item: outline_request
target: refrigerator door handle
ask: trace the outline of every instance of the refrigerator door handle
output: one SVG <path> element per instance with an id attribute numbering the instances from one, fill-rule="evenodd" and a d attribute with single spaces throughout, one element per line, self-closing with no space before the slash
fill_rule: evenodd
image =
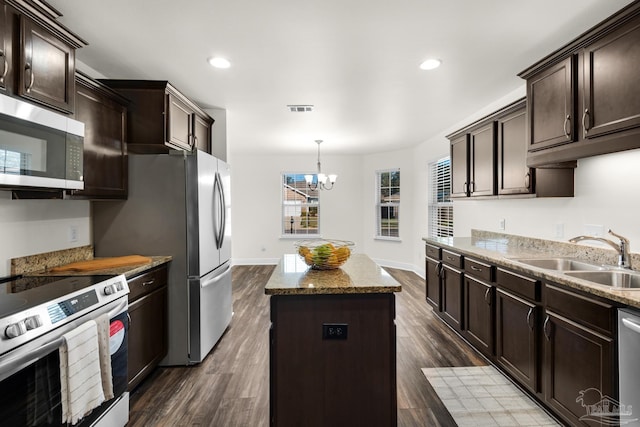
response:
<path id="1" fill-rule="evenodd" d="M 221 216 L 218 208 L 219 204 L 219 198 L 218 194 L 219 190 L 219 174 L 216 172 L 214 177 L 213 194 L 214 215 L 213 216 L 214 228 L 213 226 L 216 249 L 220 249 L 220 224 Z"/>
<path id="2" fill-rule="evenodd" d="M 221 220 L 220 237 L 220 241 L 219 248 L 223 248 L 222 247 L 224 243 L 226 224 L 226 203 L 224 191 L 224 187 L 222 183 L 222 178 L 221 180 L 220 175 L 218 172 L 219 195 L 220 193 Z"/>
<path id="3" fill-rule="evenodd" d="M 223 279 L 223 278 L 228 272 L 231 268 L 231 267 L 232 266 L 228 265 L 225 270 L 214 279 L 205 282 L 201 282 L 201 289 L 203 289 L 215 284 L 216 283 Z"/>

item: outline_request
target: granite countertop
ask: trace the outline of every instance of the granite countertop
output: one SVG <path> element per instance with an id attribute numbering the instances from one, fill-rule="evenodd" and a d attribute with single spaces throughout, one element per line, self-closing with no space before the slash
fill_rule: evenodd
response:
<path id="1" fill-rule="evenodd" d="M 92 245 L 79 247 L 16 258 L 11 260 L 11 275 L 38 276 L 75 276 L 98 275 L 115 275 L 124 274 L 127 279 L 135 276 L 157 266 L 170 262 L 173 258 L 170 256 L 149 256 L 151 262 L 146 264 L 134 266 L 127 266 L 98 270 L 77 272 L 71 271 L 57 272 L 55 273 L 50 271 L 51 268 L 79 261 L 84 261 L 94 259 Z"/>
<path id="2" fill-rule="evenodd" d="M 426 242 L 484 262 L 489 262 L 500 267 L 505 267 L 513 271 L 529 275 L 558 284 L 604 298 L 616 303 L 633 307 L 640 308 L 640 290 L 613 290 L 606 286 L 598 285 L 592 282 L 566 275 L 562 272 L 535 267 L 518 262 L 513 259 L 520 258 L 567 257 L 579 259 L 599 264 L 616 265 L 617 253 L 612 250 L 569 243 L 530 238 L 472 230 L 472 237 L 434 238 L 422 238 Z M 632 253 L 632 264 L 636 269 L 640 264 L 640 255 Z"/>
<path id="3" fill-rule="evenodd" d="M 297 254 L 285 254 L 276 267 L 265 287 L 265 295 L 303 295 L 326 294 L 357 294 L 392 293 L 401 291 L 401 285 L 365 254 L 353 254 L 346 263 L 339 268 L 331 270 L 314 270 L 308 267 Z"/>

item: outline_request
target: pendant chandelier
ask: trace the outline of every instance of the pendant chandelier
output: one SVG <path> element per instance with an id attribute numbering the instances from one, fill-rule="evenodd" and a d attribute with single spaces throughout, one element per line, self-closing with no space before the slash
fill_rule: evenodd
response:
<path id="1" fill-rule="evenodd" d="M 318 146 L 317 173 L 317 181 L 314 183 L 313 181 L 314 175 L 309 174 L 305 175 L 305 180 L 309 189 L 314 190 L 318 189 L 325 190 L 331 190 L 333 187 L 337 179 L 337 174 L 332 174 L 326 175 L 322 173 L 321 169 L 320 154 L 320 145 L 324 140 L 315 140 Z"/>

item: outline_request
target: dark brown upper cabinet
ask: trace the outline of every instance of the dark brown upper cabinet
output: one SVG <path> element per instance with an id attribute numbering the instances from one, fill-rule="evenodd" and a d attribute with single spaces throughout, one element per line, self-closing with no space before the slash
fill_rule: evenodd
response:
<path id="1" fill-rule="evenodd" d="M 538 197 L 572 197 L 574 193 L 574 173 L 575 163 L 567 162 L 542 169 L 534 169 L 527 166 L 528 152 L 526 99 L 522 98 L 448 136 L 451 143 L 451 196 L 457 198 L 481 196 L 502 196 L 534 194 Z"/>
<path id="2" fill-rule="evenodd" d="M 451 140 L 451 174 L 452 186 L 451 197 L 468 197 L 494 195 L 496 183 L 495 172 L 496 147 L 495 140 L 495 122 L 489 121 L 471 129 L 466 129 L 452 136 L 447 137 Z"/>
<path id="3" fill-rule="evenodd" d="M 631 149 L 640 148 L 640 75 L 637 71 L 640 67 L 640 2 L 634 2 L 519 74 L 527 83 L 530 141 L 527 162 L 530 167 L 547 166 L 592 156 Z"/>
<path id="4" fill-rule="evenodd" d="M 574 127 L 575 123 L 576 85 L 574 57 L 572 56 L 527 80 L 527 99 L 529 107 L 529 125 L 531 134 L 529 144 L 529 150 L 533 151 L 549 147 L 570 143 L 576 140 Z"/>
<path id="5" fill-rule="evenodd" d="M 7 89 L 7 82 L 11 82 L 13 80 L 12 69 L 12 60 L 11 31 L 12 27 L 11 22 L 11 14 L 7 5 L 2 1 L 0 1 L 0 89 Z"/>
<path id="6" fill-rule="evenodd" d="M 451 197 L 466 197 L 470 194 L 468 192 L 469 166 L 469 161 L 468 157 L 469 149 L 469 134 L 464 134 L 451 139 L 451 154 Z"/>
<path id="7" fill-rule="evenodd" d="M 582 88 L 584 94 L 581 127 L 583 133 L 582 138 L 593 139 L 611 133 L 639 127 L 640 123 L 640 75 L 638 71 L 640 67 L 640 19 L 635 19 L 583 49 L 583 64 L 584 78 Z"/>
<path id="8" fill-rule="evenodd" d="M 534 170 L 526 166 L 527 146 L 527 136 L 526 132 L 527 124 L 526 103 L 523 99 L 515 105 L 515 110 L 497 119 L 498 153 L 498 194 L 528 194 L 533 192 L 534 186 Z"/>
<path id="9" fill-rule="evenodd" d="M 20 21 L 21 33 L 21 47 L 18 95 L 66 112 L 73 112 L 74 106 L 75 84 L 74 80 L 75 62 L 75 49 L 65 42 L 57 38 L 49 31 L 23 16 Z"/>
<path id="10" fill-rule="evenodd" d="M 496 135 L 495 122 L 489 122 L 470 132 L 469 150 L 469 193 L 471 197 L 492 195 L 496 194 Z"/>
<path id="11" fill-rule="evenodd" d="M 4 89 L 8 95 L 18 96 L 52 109 L 66 113 L 73 113 L 75 92 L 75 50 L 84 46 L 86 42 L 56 21 L 62 15 L 44 2 L 24 0 L 0 1 L 0 75 L 0 89 Z"/>
<path id="12" fill-rule="evenodd" d="M 94 199 L 126 199 L 128 192 L 128 166 L 126 129 L 128 101 L 107 87 L 79 72 L 76 76 L 76 96 L 75 119 L 84 123 L 85 127 L 84 150 L 84 190 L 74 190 L 69 194 L 70 198 Z"/>
<path id="13" fill-rule="evenodd" d="M 163 153 L 173 149 L 190 151 L 196 149 L 211 152 L 211 127 L 214 120 L 197 105 L 166 81 L 124 80 L 99 80 L 131 101 L 128 111 L 128 151 L 135 153 Z"/>

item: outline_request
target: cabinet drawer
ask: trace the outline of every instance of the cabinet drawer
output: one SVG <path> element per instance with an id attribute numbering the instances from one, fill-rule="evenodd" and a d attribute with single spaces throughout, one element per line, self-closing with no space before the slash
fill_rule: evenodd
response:
<path id="1" fill-rule="evenodd" d="M 441 258 L 441 250 L 439 247 L 428 244 L 426 244 L 426 256 L 431 258 L 433 259 L 440 260 Z"/>
<path id="2" fill-rule="evenodd" d="M 545 285 L 545 296 L 546 308 L 566 317 L 575 322 L 594 329 L 608 335 L 613 335 L 615 331 L 616 313 L 612 305 L 551 285 Z"/>
<path id="3" fill-rule="evenodd" d="M 466 258 L 464 262 L 465 266 L 465 275 L 469 275 L 490 282 L 494 281 L 494 268 L 492 265 L 469 258 Z"/>
<path id="4" fill-rule="evenodd" d="M 453 266 L 453 267 L 462 268 L 463 264 L 463 259 L 462 255 L 443 249 L 442 250 L 442 261 L 447 264 Z"/>
<path id="5" fill-rule="evenodd" d="M 161 266 L 159 267 L 148 271 L 128 280 L 128 284 L 130 289 L 129 298 L 128 296 L 129 302 L 132 302 L 138 298 L 151 292 L 167 284 L 167 266 Z"/>
<path id="6" fill-rule="evenodd" d="M 536 301 L 540 301 L 540 281 L 505 270 L 498 268 L 496 272 L 496 283 L 501 287 L 526 298 Z"/>

